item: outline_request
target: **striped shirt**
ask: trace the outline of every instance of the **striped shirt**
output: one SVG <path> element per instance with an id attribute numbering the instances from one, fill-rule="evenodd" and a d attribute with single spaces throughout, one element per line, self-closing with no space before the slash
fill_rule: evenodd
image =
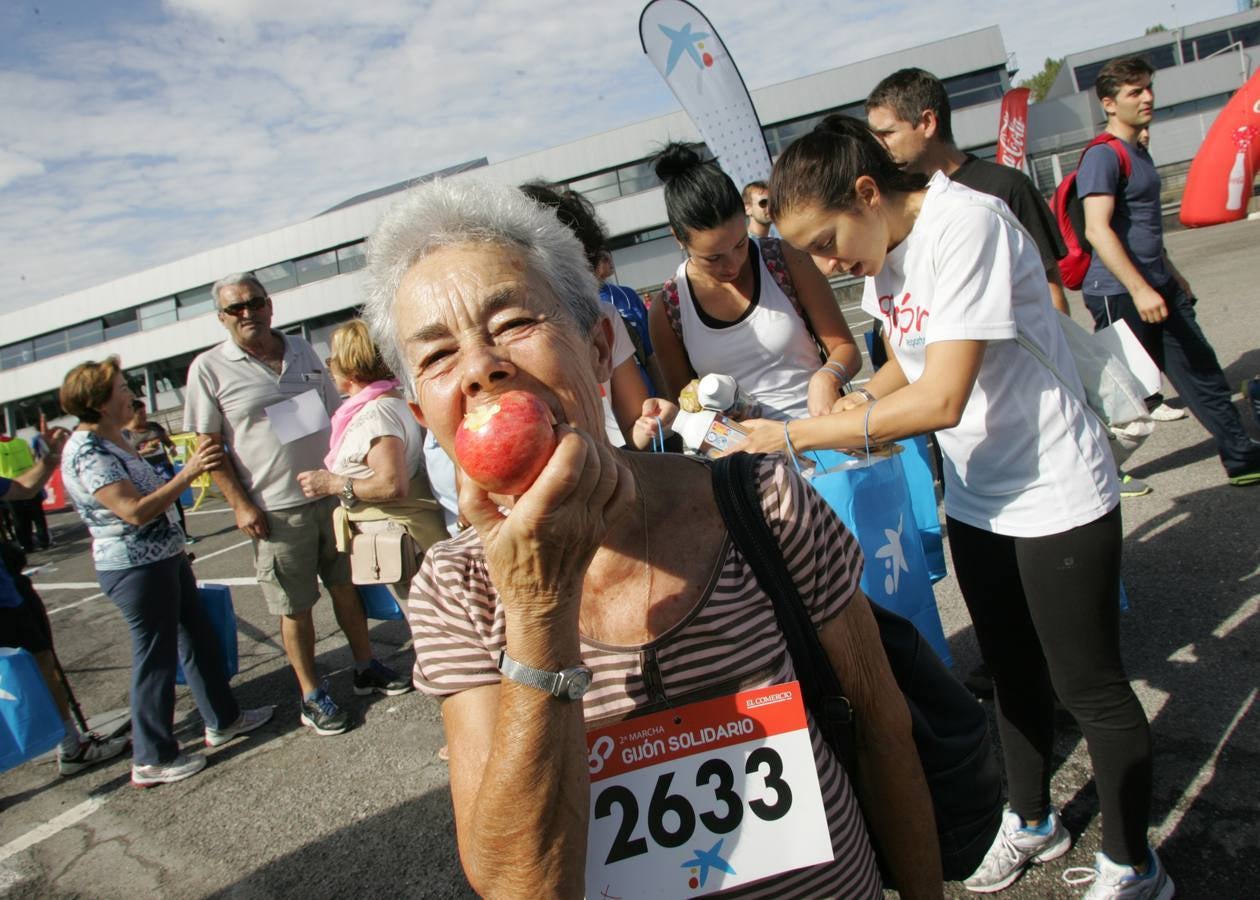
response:
<path id="1" fill-rule="evenodd" d="M 771 605 L 743 556 L 727 537 L 719 562 L 697 604 L 679 623 L 646 645 L 626 647 L 581 638 L 582 656 L 595 675 L 583 703 L 588 727 L 748 689 L 792 681 L 796 676 Z M 501 683 L 496 661 L 505 641 L 504 612 L 488 574 L 481 545 L 471 529 L 454 539 L 434 546 L 427 555 L 408 602 L 416 654 L 415 685 L 439 698 L 478 686 Z M 780 461 L 766 460 L 759 471 L 763 509 L 810 615 L 818 627 L 838 615 L 858 592 L 863 559 L 857 542 L 818 494 Z M 879 876 L 858 805 L 846 775 L 810 717 L 809 726 L 835 857 L 834 862 L 791 872 L 723 893 L 722 897 L 881 897 Z"/>

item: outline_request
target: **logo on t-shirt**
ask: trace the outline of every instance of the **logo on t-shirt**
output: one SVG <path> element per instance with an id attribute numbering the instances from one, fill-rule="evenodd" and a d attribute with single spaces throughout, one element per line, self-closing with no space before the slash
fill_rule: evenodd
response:
<path id="1" fill-rule="evenodd" d="M 899 301 L 894 300 L 893 294 L 878 297 L 880 311 L 887 320 L 887 331 L 891 338 L 895 338 L 897 345 L 907 347 L 920 347 L 925 343 L 924 328 L 930 313 L 928 309 L 923 308 L 912 302 L 911 292 L 906 291 Z"/>

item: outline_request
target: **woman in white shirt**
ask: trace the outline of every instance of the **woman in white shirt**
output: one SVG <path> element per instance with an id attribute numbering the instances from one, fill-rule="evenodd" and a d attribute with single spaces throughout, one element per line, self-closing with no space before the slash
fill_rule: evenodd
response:
<path id="1" fill-rule="evenodd" d="M 994 675 L 1011 806 L 986 860 L 964 884 L 975 892 L 995 892 L 1014 882 L 1027 864 L 1056 858 L 1069 851 L 1071 839 L 1050 802 L 1055 692 L 1078 721 L 1091 754 L 1103 819 L 1103 847 L 1090 897 L 1172 897 L 1172 884 L 1147 843 L 1151 786 L 1151 749 L 1148 723 L 1125 675 L 1119 648 L 1118 591 L 1122 535 L 1118 481 L 1102 425 L 1082 404 L 1084 393 L 1054 312 L 1036 247 L 1005 204 L 937 175 L 929 179 L 899 169 L 863 122 L 834 115 L 787 150 L 775 165 L 771 183 L 772 210 L 781 235 L 828 270 L 866 276 L 863 308 L 883 323 L 889 360 L 861 391 L 838 400 L 832 414 L 789 424 L 761 422 L 747 441 L 749 450 L 856 448 L 935 430 L 945 461 L 945 501 L 952 557 L 985 661 Z M 1067 383 L 1015 341 L 1020 334 L 1040 348 Z"/>
<path id="2" fill-rule="evenodd" d="M 731 375 L 745 393 L 756 399 L 769 418 L 788 419 L 827 412 L 843 387 L 860 369 L 861 356 L 827 282 L 804 255 L 770 237 L 757 242 L 748 236 L 742 196 L 730 178 L 713 162 L 704 162 L 688 145 L 669 144 L 657 158 L 654 169 L 665 185 L 664 194 L 671 231 L 687 256 L 648 313 L 650 333 L 670 398 L 675 399 L 690 380 L 712 373 Z"/>

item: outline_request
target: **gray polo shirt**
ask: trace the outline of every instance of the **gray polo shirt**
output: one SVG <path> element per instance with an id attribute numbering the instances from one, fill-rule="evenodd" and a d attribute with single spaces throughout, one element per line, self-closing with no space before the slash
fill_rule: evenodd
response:
<path id="1" fill-rule="evenodd" d="M 232 450 L 231 456 L 240 482 L 255 504 L 265 510 L 282 510 L 314 502 L 303 495 L 296 479 L 298 472 L 324 468 L 323 459 L 329 448 L 330 429 L 326 428 L 286 444 L 280 442 L 264 409 L 315 389 L 330 416 L 340 404 L 340 398 L 326 370 L 309 343 L 302 338 L 274 333 L 284 341 L 285 349 L 281 375 L 253 357 L 230 340 L 195 357 L 189 370 L 185 395 L 185 430 L 201 433 L 221 433 Z"/>

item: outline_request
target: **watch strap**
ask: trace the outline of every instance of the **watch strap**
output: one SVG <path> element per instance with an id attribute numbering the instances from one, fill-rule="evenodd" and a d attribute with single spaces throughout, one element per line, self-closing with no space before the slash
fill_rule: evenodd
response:
<path id="1" fill-rule="evenodd" d="M 521 684 L 535 688 L 557 697 L 561 696 L 560 690 L 561 673 L 542 670 L 523 664 L 509 656 L 505 650 L 500 650 L 498 662 L 498 669 L 506 677 Z"/>

